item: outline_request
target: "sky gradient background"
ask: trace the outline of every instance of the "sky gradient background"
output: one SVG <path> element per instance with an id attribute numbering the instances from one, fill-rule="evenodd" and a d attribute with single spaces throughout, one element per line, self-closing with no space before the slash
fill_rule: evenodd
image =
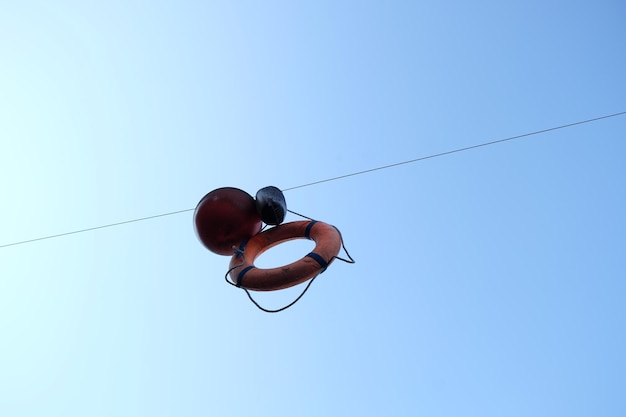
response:
<path id="1" fill-rule="evenodd" d="M 206 251 L 193 235 L 192 212 L 29 244 L 0 248 L 0 416 L 113 416 L 623 416 L 626 412 L 625 274 L 624 269 L 626 116 L 560 131 L 286 192 L 288 208 L 340 227 L 356 265 L 335 262 L 295 307 L 274 316 L 258 311 L 240 291 L 223 282 L 229 259 Z M 204 193 L 227 185 L 254 192 L 266 185 L 288 188 L 327 178 L 626 110 L 626 57 L 624 51 L 626 7 L 621 1 L 417 2 L 314 1 L 220 2 L 111 0 L 105 1 L 0 1 L 0 166 L 1 172 L 0 245 L 194 207 Z M 300 258 L 312 243 L 298 240 L 267 252 L 257 264 L 274 267 Z M 294 296 L 296 290 L 258 296 L 267 307 L 279 307 Z"/>

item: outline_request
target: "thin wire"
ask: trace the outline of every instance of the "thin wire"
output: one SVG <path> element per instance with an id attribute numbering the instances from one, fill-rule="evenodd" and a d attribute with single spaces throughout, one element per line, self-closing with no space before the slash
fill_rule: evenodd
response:
<path id="1" fill-rule="evenodd" d="M 443 156 L 500 143 L 514 140 L 574 126 L 601 120 L 626 114 L 626 111 L 595 118 L 550 128 L 519 135 L 475 145 L 456 149 L 427 156 L 382 166 L 365 170 L 325 179 L 288 188 L 281 190 L 283 192 L 337 180 L 359 175 L 372 172 L 394 167 Z"/>
<path id="2" fill-rule="evenodd" d="M 194 210 L 193 207 L 192 209 L 188 209 L 155 215 L 126 221 L 109 224 L 95 227 L 78 230 L 59 234 L 36 238 L 28 240 L 16 242 L 8 244 L 0 245 L 0 249 L 1 248 L 23 244 L 44 240 L 80 233 L 111 227 L 147 220 L 162 217 L 188 212 Z"/>
<path id="3" fill-rule="evenodd" d="M 452 154 L 509 141 L 575 126 L 619 116 L 626 114 L 626 111 L 612 114 L 558 126 L 506 138 L 461 148 L 400 162 L 351 173 L 321 180 L 292 187 L 280 190 L 283 192 L 306 187 L 337 180 L 381 170 L 408 164 Z M 120 222 L 53 235 L 0 245 L 1 248 L 19 245 L 49 239 L 80 233 L 122 225 L 151 219 L 183 213 L 195 210 L 195 208 L 182 210 Z"/>

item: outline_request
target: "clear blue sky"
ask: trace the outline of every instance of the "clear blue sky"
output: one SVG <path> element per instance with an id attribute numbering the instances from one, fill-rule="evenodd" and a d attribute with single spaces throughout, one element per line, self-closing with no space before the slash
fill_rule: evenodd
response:
<path id="1" fill-rule="evenodd" d="M 240 291 L 223 282 L 229 259 L 206 251 L 195 238 L 189 213 L 0 249 L 0 415 L 33 417 L 230 416 L 624 416 L 626 412 L 625 199 L 626 116 L 287 192 L 288 208 L 340 227 L 356 265 L 334 263 L 296 306 L 276 316 L 259 312 Z M 268 184 L 284 188 L 474 144 L 626 110 L 625 5 L 620 1 L 419 2 L 311 1 L 8 1 L 0 2 L 0 166 L 1 172 L 0 245 L 194 207 L 205 192 L 230 185 L 251 193 Z M 298 241 L 268 252 L 258 263 L 272 267 L 298 258 L 309 250 L 309 242 Z M 259 296 L 268 307 L 281 306 L 294 291 Z"/>

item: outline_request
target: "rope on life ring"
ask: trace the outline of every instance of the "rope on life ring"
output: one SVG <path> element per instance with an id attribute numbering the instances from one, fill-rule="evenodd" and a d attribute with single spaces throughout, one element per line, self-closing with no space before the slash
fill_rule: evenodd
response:
<path id="1" fill-rule="evenodd" d="M 232 283 L 237 286 L 248 290 L 261 291 L 270 291 L 288 288 L 314 278 L 325 270 L 337 256 L 342 247 L 342 238 L 340 232 L 334 226 L 318 221 L 297 221 L 280 225 L 256 235 L 241 244 L 231 259 L 229 267 L 229 272 Z M 281 267 L 266 269 L 256 268 L 254 262 L 260 254 L 281 243 L 300 238 L 312 239 L 316 244 L 314 250 L 296 262 Z"/>

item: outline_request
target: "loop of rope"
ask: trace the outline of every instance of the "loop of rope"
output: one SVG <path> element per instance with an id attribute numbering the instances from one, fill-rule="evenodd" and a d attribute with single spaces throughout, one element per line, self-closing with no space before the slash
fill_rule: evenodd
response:
<path id="1" fill-rule="evenodd" d="M 312 278 L 311 278 L 304 289 L 297 298 L 292 301 L 292 302 L 281 308 L 272 310 L 261 306 L 252 296 L 247 288 L 243 288 L 246 293 L 248 297 L 256 307 L 265 312 L 270 313 L 275 313 L 283 311 L 291 307 L 302 298 L 319 274 Z"/>
<path id="2" fill-rule="evenodd" d="M 338 256 L 334 256 L 333 258 L 342 261 L 346 263 L 352 264 L 356 263 L 356 262 L 349 253 L 346 248 L 344 242 L 343 237 L 340 230 L 337 227 L 333 226 L 337 231 L 339 233 L 343 250 L 346 254 L 349 259 L 349 260 L 343 258 Z"/>

